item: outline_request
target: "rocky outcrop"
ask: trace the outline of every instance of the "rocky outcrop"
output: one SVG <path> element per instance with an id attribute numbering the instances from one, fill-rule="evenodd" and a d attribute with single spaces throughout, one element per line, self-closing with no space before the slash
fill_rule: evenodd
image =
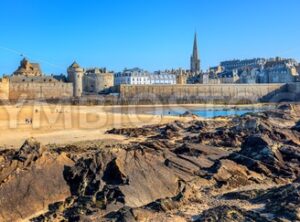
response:
<path id="1" fill-rule="evenodd" d="M 277 110 L 229 118 L 225 120 L 215 120 L 182 122 L 178 121 L 168 124 L 126 129 L 113 129 L 106 133 L 122 134 L 133 140 L 130 144 L 95 146 L 91 143 L 85 146 L 77 145 L 70 145 L 63 147 L 44 147 L 32 139 L 25 142 L 19 151 L 4 150 L 0 152 L 0 221 L 15 221 L 28 218 L 33 221 L 193 221 L 299 221 L 299 208 L 300 136 L 298 128 L 300 118 L 297 105 L 281 105 Z"/>
<path id="2" fill-rule="evenodd" d="M 222 205 L 224 206 L 219 206 L 208 210 L 203 213 L 197 220 L 194 221 L 199 222 L 240 222 L 244 221 L 251 222 L 270 222 L 272 221 L 263 216 L 258 213 L 256 213 L 252 211 L 247 211 L 240 208 L 236 206 L 226 206 Z"/>
<path id="3" fill-rule="evenodd" d="M 255 205 L 263 204 L 264 206 L 260 211 L 260 213 L 269 215 L 270 220 L 275 221 L 300 221 L 300 185 L 298 182 L 278 187 L 267 189 L 257 189 L 238 192 L 233 192 L 223 195 L 223 198 L 230 199 L 235 199 L 246 200 L 251 203 Z"/>
<path id="4" fill-rule="evenodd" d="M 5 161 L 1 162 L 0 175 L 1 180 L 0 189 L 0 221 L 15 221 L 27 218 L 37 213 L 42 212 L 48 209 L 48 205 L 54 202 L 63 200 L 70 195 L 70 190 L 68 185 L 64 178 L 63 173 L 66 166 L 72 166 L 73 162 L 64 154 L 59 155 L 44 152 L 45 148 L 32 139 L 26 141 L 19 151 L 5 155 Z"/>

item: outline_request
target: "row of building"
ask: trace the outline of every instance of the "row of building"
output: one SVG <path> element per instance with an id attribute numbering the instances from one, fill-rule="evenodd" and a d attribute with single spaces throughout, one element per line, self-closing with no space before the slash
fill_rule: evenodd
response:
<path id="1" fill-rule="evenodd" d="M 201 62 L 200 57 L 198 52 L 197 35 L 195 34 L 193 49 L 192 54 L 190 61 L 190 69 L 187 75 L 187 82 L 191 84 L 195 84 L 199 83 L 206 84 L 249 84 L 272 83 L 287 83 L 296 82 L 300 81 L 300 66 L 298 62 L 293 59 L 279 58 L 280 57 L 265 59 L 267 58 L 257 58 L 241 60 L 236 59 L 222 62 L 217 66 L 208 69 L 208 71 L 204 72 L 201 69 Z"/>
<path id="2" fill-rule="evenodd" d="M 300 81 L 300 64 L 293 59 L 285 59 L 277 57 L 273 59 L 263 59 L 241 60 L 236 60 L 224 62 L 221 63 L 220 66 L 209 69 L 207 72 L 201 73 L 198 78 L 200 83 L 207 84 L 219 84 L 234 83 L 239 84 L 280 83 L 287 83 L 296 82 Z"/>
<path id="3" fill-rule="evenodd" d="M 122 72 L 116 73 L 110 72 L 104 68 L 82 68 L 77 62 L 73 62 L 67 69 L 67 75 L 45 75 L 42 71 L 39 64 L 30 62 L 25 58 L 20 62 L 20 66 L 10 75 L 5 75 L 3 79 L 0 82 L 0 94 L 8 94 L 5 96 L 0 96 L 0 98 L 8 98 L 13 100 L 17 100 L 21 98 L 32 99 L 38 99 L 42 98 L 51 99 L 75 97 L 80 97 L 84 95 L 89 95 L 106 94 L 112 92 L 113 85 L 114 86 L 125 84 L 130 85 L 161 85 L 184 84 L 186 83 L 184 78 L 185 76 L 183 71 L 169 70 L 162 72 L 157 72 L 151 73 L 138 68 L 126 69 Z M 177 75 L 180 71 L 181 75 Z"/>
<path id="4" fill-rule="evenodd" d="M 219 66 L 210 68 L 207 72 L 201 72 L 196 75 L 190 77 L 189 80 L 190 83 L 215 84 L 249 84 L 272 83 L 287 83 L 296 82 L 300 81 L 300 65 L 297 61 L 293 59 L 287 59 L 278 57 L 269 59 L 257 58 L 249 60 L 233 60 L 229 61 L 221 62 Z"/>
<path id="5" fill-rule="evenodd" d="M 139 68 L 125 69 L 121 72 L 114 73 L 104 68 L 82 68 L 79 64 L 75 62 L 70 65 L 67 70 L 67 75 L 44 75 L 38 63 L 30 63 L 25 57 L 21 62 L 17 70 L 0 81 L 0 94 L 0 98 L 7 98 L 1 94 L 8 94 L 10 99 L 18 99 L 25 96 L 28 99 L 51 98 L 78 97 L 91 94 L 95 95 L 112 92 L 114 86 L 123 85 L 158 85 L 193 84 L 248 84 L 271 83 L 287 83 L 300 81 L 299 72 L 300 74 L 300 66 L 298 62 L 292 59 L 275 58 L 271 59 L 258 58 L 243 60 L 233 60 L 221 62 L 218 66 L 210 68 L 205 73 L 201 69 L 201 61 L 198 51 L 197 36 L 195 33 L 192 55 L 190 59 L 190 70 L 176 69 L 153 72 L 149 72 Z"/>

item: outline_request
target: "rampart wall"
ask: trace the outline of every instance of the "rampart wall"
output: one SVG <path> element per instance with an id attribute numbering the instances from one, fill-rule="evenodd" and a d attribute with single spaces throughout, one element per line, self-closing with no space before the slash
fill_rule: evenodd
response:
<path id="1" fill-rule="evenodd" d="M 218 100 L 229 103 L 234 102 L 235 103 L 239 101 L 245 100 L 252 102 L 260 101 L 262 99 L 272 99 L 274 96 L 286 91 L 286 84 L 199 84 L 195 85 L 119 85 L 116 90 L 120 95 L 120 99 L 124 102 L 132 103 L 144 101 L 154 102 L 159 101 L 165 103 L 172 103 L 181 102 L 192 103 L 204 101 L 213 101 Z"/>
<path id="2" fill-rule="evenodd" d="M 3 78 L 1 79 L 0 80 L 0 100 L 8 100 L 9 96 L 9 80 L 7 78 Z"/>
<path id="3" fill-rule="evenodd" d="M 31 83 L 26 82 L 24 83 L 11 83 L 9 89 L 9 99 L 12 100 L 17 100 L 21 99 L 32 100 L 51 99 L 70 98 L 73 96 L 73 87 L 72 83 L 54 82 L 50 83 Z"/>

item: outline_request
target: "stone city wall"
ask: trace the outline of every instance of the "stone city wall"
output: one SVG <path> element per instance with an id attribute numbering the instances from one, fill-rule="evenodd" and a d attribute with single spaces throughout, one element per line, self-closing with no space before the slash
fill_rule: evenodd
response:
<path id="1" fill-rule="evenodd" d="M 88 93 L 93 93 L 97 94 L 102 91 L 111 87 L 114 85 L 114 75 L 111 73 L 102 73 L 98 74 L 93 74 L 85 75 L 83 78 L 83 83 L 84 91 Z"/>
<path id="2" fill-rule="evenodd" d="M 289 98 L 286 100 L 299 102 L 300 100 L 300 82 L 296 82 L 294 83 L 288 83 L 286 86 L 286 90 L 281 94 L 282 95 L 277 97 L 280 97 L 276 100 L 280 100 L 281 98 L 282 97 Z"/>
<path id="3" fill-rule="evenodd" d="M 11 83 L 9 89 L 9 99 L 12 100 L 26 99 L 29 100 L 50 99 L 54 99 L 71 98 L 73 95 L 73 87 L 72 83 L 55 82 L 51 83 L 30 83 L 26 82 L 28 83 Z"/>
<path id="4" fill-rule="evenodd" d="M 270 99 L 274 96 L 286 90 L 285 84 L 211 84 L 199 84 L 195 85 L 119 85 L 116 90 L 120 95 L 120 99 L 124 102 L 132 103 L 144 101 L 154 102 L 173 103 L 180 102 L 189 103 L 193 103 L 205 101 L 211 101 L 220 100 L 220 102 L 237 102 L 242 100 L 246 100 L 250 102 L 256 102 L 263 98 Z"/>
<path id="5" fill-rule="evenodd" d="M 7 78 L 3 78 L 1 79 L 0 80 L 0 100 L 8 100 L 9 96 L 9 84 L 10 84 L 8 79 Z"/>

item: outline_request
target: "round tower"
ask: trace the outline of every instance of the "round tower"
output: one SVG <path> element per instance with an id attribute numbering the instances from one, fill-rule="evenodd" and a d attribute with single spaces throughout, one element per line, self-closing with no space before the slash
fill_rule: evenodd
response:
<path id="1" fill-rule="evenodd" d="M 69 67 L 67 71 L 68 73 L 68 81 L 73 83 L 73 96 L 76 97 L 81 97 L 83 92 L 83 81 L 84 69 L 79 66 L 76 62 L 72 62 L 74 63 Z"/>

